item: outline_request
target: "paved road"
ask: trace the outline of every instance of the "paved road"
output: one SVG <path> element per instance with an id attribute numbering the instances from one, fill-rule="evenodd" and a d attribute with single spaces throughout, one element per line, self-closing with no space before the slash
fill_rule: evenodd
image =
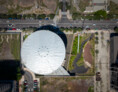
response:
<path id="1" fill-rule="evenodd" d="M 112 29 L 117 26 L 118 26 L 118 24 L 116 20 L 106 20 L 102 21 L 90 20 L 68 20 L 66 16 L 64 15 L 63 14 L 62 18 L 57 24 L 58 27 L 63 27 L 67 28 L 74 27 L 80 27 L 84 28 L 88 27 L 92 29 Z M 14 24 L 14 27 L 17 28 L 33 27 L 40 27 L 42 25 L 49 25 L 54 24 L 53 20 L 28 20 L 30 19 L 24 20 L 14 20 L 0 19 L 0 28 L 9 28 L 8 25 L 10 24 Z"/>
<path id="2" fill-rule="evenodd" d="M 33 92 L 33 91 L 31 91 L 31 90 L 33 90 L 33 78 L 32 75 L 28 71 L 25 71 L 25 75 L 24 75 L 25 80 L 27 80 L 28 81 L 28 92 Z M 30 91 L 29 91 L 30 90 Z"/>

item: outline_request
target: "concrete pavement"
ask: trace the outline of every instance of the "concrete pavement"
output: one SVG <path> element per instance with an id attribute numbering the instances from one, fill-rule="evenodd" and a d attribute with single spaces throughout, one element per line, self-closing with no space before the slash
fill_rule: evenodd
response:
<path id="1" fill-rule="evenodd" d="M 110 35 L 108 31 L 99 31 L 98 34 L 97 38 L 98 36 L 98 44 L 95 45 L 95 49 L 99 51 L 98 55 L 97 53 L 96 56 L 95 62 L 96 68 L 96 72 L 100 72 L 101 74 L 101 81 L 96 81 L 95 79 L 94 83 L 95 87 L 95 92 L 111 92 L 110 89 L 110 76 L 109 69 L 110 71 L 109 66 L 110 66 L 109 61 L 110 61 L 109 58 L 110 58 L 109 53 L 110 55 L 109 48 L 109 43 L 108 45 L 107 40 L 111 39 L 110 38 Z"/>

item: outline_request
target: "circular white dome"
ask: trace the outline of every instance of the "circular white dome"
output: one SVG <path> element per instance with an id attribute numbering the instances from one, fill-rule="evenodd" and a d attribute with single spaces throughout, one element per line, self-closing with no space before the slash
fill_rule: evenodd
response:
<path id="1" fill-rule="evenodd" d="M 42 31 L 37 31 L 33 33 L 29 36 L 27 38 L 24 42 L 22 47 L 21 50 L 21 56 L 23 64 L 29 69 L 35 73 L 45 75 L 49 74 L 58 69 L 62 64 L 64 60 L 65 56 L 65 46 L 61 38 L 55 33 L 48 30 L 40 30 Z"/>

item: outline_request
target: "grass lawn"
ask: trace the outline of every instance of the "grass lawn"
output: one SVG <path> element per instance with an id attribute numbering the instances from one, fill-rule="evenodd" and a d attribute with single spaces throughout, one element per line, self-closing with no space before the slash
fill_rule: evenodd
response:
<path id="1" fill-rule="evenodd" d="M 20 40 L 20 34 L 12 34 L 13 38 L 14 39 L 10 39 L 10 44 L 11 52 L 15 58 L 15 59 L 19 60 L 20 58 L 20 46 L 21 48 L 20 43 L 21 43 Z M 18 39 L 16 39 L 18 35 L 19 35 Z"/>
<path id="2" fill-rule="evenodd" d="M 73 43 L 72 51 L 72 55 L 77 55 L 78 42 L 78 36 L 76 36 Z"/>
<path id="3" fill-rule="evenodd" d="M 71 70 L 75 67 L 73 67 L 73 62 L 76 56 L 75 55 L 70 57 L 69 66 L 69 70 Z"/>
<path id="4" fill-rule="evenodd" d="M 88 89 L 88 92 L 94 92 L 94 86 L 90 86 Z"/>
<path id="5" fill-rule="evenodd" d="M 91 53 L 93 58 L 93 62 L 95 58 L 95 37 L 92 37 L 94 38 L 90 40 L 90 43 L 92 47 L 91 49 Z"/>

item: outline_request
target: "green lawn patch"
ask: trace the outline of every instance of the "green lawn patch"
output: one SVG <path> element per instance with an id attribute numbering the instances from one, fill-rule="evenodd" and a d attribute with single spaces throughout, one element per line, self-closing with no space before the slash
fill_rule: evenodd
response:
<path id="1" fill-rule="evenodd" d="M 91 52 L 93 59 L 95 58 L 95 37 L 92 37 L 94 38 L 90 40 L 90 42 L 92 49 L 91 47 Z M 94 60 L 93 60 L 93 61 L 94 61 Z"/>
<path id="2" fill-rule="evenodd" d="M 72 56 L 70 57 L 69 66 L 69 70 L 71 70 L 75 67 L 73 67 L 73 62 L 76 56 Z"/>
<path id="3" fill-rule="evenodd" d="M 21 44 L 20 38 L 20 34 L 12 34 L 13 38 L 13 39 L 10 40 L 10 44 L 11 52 L 12 53 L 16 60 L 20 60 L 20 42 Z M 17 40 L 17 35 L 19 35 L 19 38 Z"/>
<path id="4" fill-rule="evenodd" d="M 94 86 L 90 86 L 88 89 L 88 92 L 94 92 Z"/>
<path id="5" fill-rule="evenodd" d="M 76 36 L 73 43 L 72 51 L 72 55 L 76 55 L 77 54 L 78 42 L 78 36 Z"/>

